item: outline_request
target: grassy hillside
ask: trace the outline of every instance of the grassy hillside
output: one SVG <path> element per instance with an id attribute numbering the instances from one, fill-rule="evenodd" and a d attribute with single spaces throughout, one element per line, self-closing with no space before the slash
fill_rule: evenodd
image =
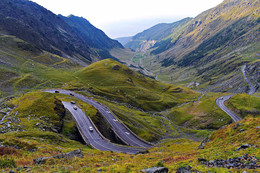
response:
<path id="1" fill-rule="evenodd" d="M 157 75 L 159 80 L 170 83 L 187 85 L 191 82 L 197 81 L 202 85 L 198 88 L 206 88 L 211 91 L 218 92 L 226 91 L 229 92 L 246 92 L 246 84 L 243 80 L 243 75 L 240 73 L 242 65 L 256 62 L 259 57 L 258 51 L 260 47 L 259 40 L 259 19 L 260 15 L 259 10 L 259 1 L 255 0 L 245 1 L 227 0 L 214 8 L 207 10 L 180 27 L 175 28 L 170 35 L 165 37 L 157 42 L 151 49 L 147 50 L 142 62 L 146 68 L 151 70 Z M 258 81 L 259 79 L 255 73 L 252 81 Z M 163 35 L 164 31 L 156 34 Z"/>
<path id="2" fill-rule="evenodd" d="M 230 117 L 225 113 L 215 104 L 215 100 L 222 95 L 220 94 L 206 93 L 198 102 L 192 103 L 187 104 L 180 107 L 178 107 L 170 109 L 166 115 L 173 122 L 184 127 L 191 129 L 218 129 L 224 125 L 231 122 L 232 121 Z"/>
<path id="3" fill-rule="evenodd" d="M 258 117 L 260 116 L 260 98 L 258 97 L 253 96 L 246 94 L 238 94 L 233 97 L 226 103 L 228 107 L 232 109 L 235 112 L 243 117 L 249 116 L 249 115 L 253 116 Z"/>
<path id="4" fill-rule="evenodd" d="M 87 115 L 94 118 L 97 116 L 97 110 L 91 106 L 73 98 L 69 96 L 58 95 L 37 91 L 34 92 L 29 92 L 21 96 L 1 101 L 1 106 L 0 108 L 1 112 L 7 113 L 6 118 L 1 122 L 0 127 L 1 133 L 14 133 L 12 134 L 19 133 L 17 134 L 23 133 L 25 136 L 33 138 L 41 136 L 44 138 L 45 134 L 48 139 L 48 135 L 54 135 L 62 134 L 68 137 L 75 138 L 78 134 L 75 123 L 73 121 L 71 115 L 66 112 L 64 107 L 61 101 L 68 101 L 75 100 Z"/>
<path id="5" fill-rule="evenodd" d="M 52 135 L 52 140 L 46 140 L 42 137 L 38 140 L 28 137 L 27 138 L 25 133 L 19 133 L 0 134 L 0 141 L 6 146 L 0 150 L 6 152 L 1 152 L 1 161 L 7 163 L 0 166 L 4 171 L 15 170 L 17 166 L 21 168 L 25 171 L 28 169 L 32 172 L 53 172 L 57 171 L 72 172 L 91 172 L 101 170 L 104 172 L 140 172 L 140 170 L 156 166 L 164 166 L 168 168 L 170 172 L 175 172 L 180 167 L 189 165 L 194 170 L 205 172 L 209 171 L 214 172 L 234 172 L 236 171 L 241 172 L 245 171 L 249 172 L 253 172 L 256 170 L 242 169 L 238 170 L 225 168 L 209 167 L 198 162 L 198 158 L 203 158 L 208 160 L 225 159 L 244 156 L 246 153 L 250 156 L 257 156 L 259 158 L 259 148 L 250 147 L 246 149 L 242 149 L 238 151 L 233 151 L 236 149 L 242 144 L 247 143 L 256 145 L 260 145 L 258 137 L 260 132 L 256 127 L 259 123 L 259 119 L 249 118 L 242 121 L 243 126 L 240 127 L 246 130 L 239 133 L 240 128 L 234 130 L 235 123 L 228 126 L 213 133 L 210 138 L 211 141 L 206 144 L 205 149 L 197 150 L 199 143 L 183 139 L 177 139 L 165 141 L 153 148 L 149 149 L 149 153 L 145 154 L 132 155 L 120 153 L 98 151 L 98 150 L 91 149 L 79 143 L 68 140 L 59 136 Z M 76 158 L 68 159 L 64 158 L 58 159 L 53 158 L 47 160 L 45 164 L 37 165 L 33 163 L 33 158 L 36 158 L 44 156 L 51 156 L 62 152 L 64 153 L 81 148 L 84 158 Z M 11 146 L 15 144 L 21 147 L 15 149 Z M 24 166 L 31 167 L 29 168 L 23 168 Z M 33 135 L 37 136 L 37 132 Z M 255 162 L 259 165 L 259 161 Z M 231 143 L 235 145 L 230 145 Z"/>
<path id="6" fill-rule="evenodd" d="M 100 61 L 78 71 L 75 74 L 80 80 L 88 86 L 88 90 L 98 95 L 104 96 L 110 99 L 115 99 L 115 100 L 124 102 L 141 109 L 149 111 L 157 111 L 166 109 L 188 101 L 195 100 L 199 94 L 189 89 L 176 86 L 168 84 L 164 84 L 155 80 L 145 77 L 142 75 L 117 62 L 110 59 Z"/>
<path id="7" fill-rule="evenodd" d="M 25 92 L 29 90 L 36 89 L 40 89 L 46 87 L 60 87 L 66 82 L 73 80 L 72 73 L 80 66 L 75 63 L 69 60 L 59 56 L 47 52 L 43 52 L 38 49 L 30 44 L 13 36 L 5 35 L 0 35 L 0 46 L 1 50 L 0 53 L 1 57 L 0 62 L 0 68 L 1 72 L 0 77 L 0 89 L 3 96 L 21 92 Z"/>
<path id="8" fill-rule="evenodd" d="M 130 41 L 128 41 L 125 45 L 125 47 L 130 48 L 136 51 L 144 51 L 154 46 L 154 47 L 158 47 L 157 42 L 165 42 L 169 43 L 170 42 L 169 39 L 165 39 L 167 38 L 174 32 L 181 28 L 192 19 L 190 18 L 186 18 L 184 19 L 176 22 L 170 23 L 164 23 L 158 24 L 132 37 Z M 150 46 L 146 45 L 150 43 L 152 43 Z M 166 49 L 168 48 L 163 48 Z"/>
<path id="9" fill-rule="evenodd" d="M 109 38 L 106 34 L 89 23 L 86 19 L 70 15 L 69 17 L 65 17 L 55 14 L 34 2 L 26 0 L 2 0 L 0 3 L 0 32 L 15 36 L 33 45 L 39 49 L 44 50 L 57 55 L 66 57 L 74 62 L 85 66 L 101 59 L 112 58 L 108 51 L 110 49 L 118 47 L 123 48 L 121 44 L 118 42 Z"/>
<path id="10" fill-rule="evenodd" d="M 116 103 L 112 102 L 111 107 L 120 118 L 133 130 L 140 136 L 151 141 L 157 140 L 164 136 L 167 130 L 163 129 L 158 130 L 162 124 L 163 118 L 159 117 L 153 118 L 148 114 L 136 109 L 136 107 L 149 111 L 160 111 L 175 106 L 184 102 L 197 99 L 198 94 L 191 90 L 167 84 L 163 84 L 159 82 L 143 76 L 129 69 L 125 66 L 113 60 L 105 60 L 94 64 L 84 69 L 79 70 L 80 66 L 65 58 L 46 52 L 42 52 L 25 42 L 12 36 L 3 35 L 1 41 L 1 52 L 2 56 L 1 60 L 4 64 L 0 65 L 1 72 L 0 77 L 0 97 L 17 94 L 22 94 L 33 90 L 37 90 L 47 88 L 58 88 L 62 87 L 66 89 L 87 90 L 90 92 L 101 96 L 100 101 L 105 100 L 105 104 L 110 100 L 118 101 Z M 167 127 L 173 130 L 172 135 L 176 135 L 174 127 Z M 119 67 L 119 70 L 112 69 L 114 66 Z M 68 122 L 68 126 L 74 125 Z M 153 124 L 147 127 L 147 123 Z M 31 47 L 26 49 L 23 47 Z M 96 96 L 92 94 L 88 96 Z M 135 125 L 139 126 L 136 129 Z M 121 106 L 117 105 L 124 104 Z"/>

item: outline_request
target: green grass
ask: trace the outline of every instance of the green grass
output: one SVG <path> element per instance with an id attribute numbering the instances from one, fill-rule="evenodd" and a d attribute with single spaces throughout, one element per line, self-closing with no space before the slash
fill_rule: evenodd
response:
<path id="1" fill-rule="evenodd" d="M 221 159 L 225 159 L 242 156 L 246 153 L 252 156 L 259 156 L 260 152 L 259 148 L 249 148 L 238 151 L 233 151 L 242 144 L 247 143 L 256 145 L 260 144 L 259 137 L 260 133 L 259 129 L 254 128 L 259 125 L 259 118 L 252 118 L 250 117 L 240 122 L 240 123 L 245 124 L 237 129 L 232 129 L 236 123 L 234 123 L 214 132 L 210 137 L 210 141 L 206 144 L 205 149 L 197 149 L 200 143 L 185 139 L 178 139 L 164 140 L 155 147 L 149 149 L 149 153 L 146 154 L 132 155 L 122 153 L 108 152 L 91 149 L 80 144 L 69 140 L 60 140 L 60 137 L 53 138 L 61 143 L 49 143 L 46 141 L 35 139 L 29 137 L 24 139 L 20 137 L 24 135 L 19 135 L 12 133 L 8 135 L 0 135 L 0 142 L 10 141 L 9 144 L 18 143 L 23 146 L 38 146 L 35 152 L 31 152 L 27 151 L 27 147 L 17 150 L 18 154 L 8 154 L 1 157 L 4 158 L 12 158 L 17 166 L 21 167 L 26 166 L 32 167 L 31 172 L 54 172 L 58 170 L 60 171 L 79 172 L 96 172 L 99 168 L 108 173 L 117 172 L 140 172 L 140 170 L 156 166 L 164 166 L 168 168 L 170 172 L 175 172 L 178 167 L 185 166 L 190 166 L 194 169 L 204 172 L 210 171 L 213 172 L 224 172 L 237 171 L 224 168 L 219 168 L 215 167 L 211 168 L 198 163 L 198 158 L 204 158 L 208 160 Z M 31 159 L 39 157 L 55 155 L 61 152 L 68 152 L 80 148 L 84 154 L 84 158 L 60 159 L 50 159 L 43 165 L 34 165 Z M 241 169 L 240 172 L 246 171 L 249 172 L 254 170 Z M 246 131 L 239 132 L 242 127 Z"/>
<path id="2" fill-rule="evenodd" d="M 125 66 L 117 62 L 110 59 L 107 59 L 93 64 L 76 72 L 75 74 L 88 88 L 92 92 L 98 95 L 108 97 L 111 99 L 128 103 L 136 107 L 149 111 L 155 111 L 164 110 L 168 108 L 173 107 L 184 102 L 196 99 L 198 94 L 189 89 L 180 87 L 174 85 L 168 84 L 164 84 L 152 79 L 143 76 L 131 70 Z M 119 68 L 118 70 L 114 70 L 113 68 Z"/>
<path id="3" fill-rule="evenodd" d="M 219 96 L 220 98 L 220 94 L 208 93 L 206 93 L 201 99 L 199 102 L 186 104 L 180 107 L 172 108 L 166 116 L 178 125 L 180 125 L 187 128 L 198 129 L 217 129 L 231 121 L 231 118 L 219 108 L 216 106 L 215 101 Z"/>
<path id="4" fill-rule="evenodd" d="M 243 120 L 239 122 L 239 123 L 244 124 L 236 129 L 232 129 L 237 123 L 234 123 L 219 130 L 214 132 L 211 136 L 210 139 L 211 141 L 207 143 L 204 150 L 201 152 L 200 156 L 205 158 L 209 160 L 221 158 L 226 159 L 228 158 L 239 157 L 245 154 L 246 153 L 250 155 L 254 155 L 258 157 L 260 153 L 260 152 L 259 148 L 255 148 L 251 147 L 251 148 L 238 151 L 233 151 L 243 144 L 247 143 L 251 145 L 259 145 L 260 143 L 259 137 L 260 133 L 260 130 L 256 128 L 259 124 L 260 123 L 259 118 L 256 118 L 248 117 Z M 239 130 L 244 129 L 244 132 Z"/>
<path id="5" fill-rule="evenodd" d="M 258 97 L 253 96 L 246 94 L 238 94 L 234 96 L 229 100 L 228 99 L 227 106 L 243 117 L 246 117 L 251 115 L 257 117 L 259 117 L 260 115 L 260 98 Z"/>
<path id="6" fill-rule="evenodd" d="M 205 149 L 201 150 L 196 150 L 200 143 L 185 139 L 163 140 L 154 147 L 149 149 L 149 153 L 146 154 L 132 155 L 121 153 L 109 152 L 92 149 L 75 141 L 69 140 L 66 136 L 49 131 L 41 131 L 34 128 L 19 132 L 11 132 L 0 135 L 0 142 L 7 147 L 12 149 L 5 148 L 5 154 L 1 156 L 1 159 L 8 159 L 12 161 L 1 168 L 9 171 L 15 168 L 12 167 L 22 167 L 27 166 L 32 168 L 30 172 L 53 172 L 57 171 L 82 172 L 92 172 L 101 169 L 105 172 L 135 172 L 158 165 L 163 165 L 168 168 L 171 173 L 181 166 L 189 165 L 198 170 L 205 172 L 210 171 L 225 172 L 229 169 L 221 168 L 210 168 L 198 163 L 197 159 L 201 157 L 210 160 L 219 159 L 217 158 L 225 159 L 246 154 L 259 156 L 259 148 L 251 148 L 235 152 L 234 150 L 242 144 L 247 143 L 256 145 L 260 145 L 259 140 L 260 130 L 255 128 L 259 125 L 259 118 L 249 117 L 240 122 L 244 125 L 236 129 L 232 129 L 236 123 L 234 123 L 212 133 L 210 137 L 211 141 L 207 143 Z M 96 110 L 91 106 L 80 101 L 70 96 L 66 96 L 61 94 L 55 94 L 36 92 L 31 92 L 13 100 L 7 104 L 13 104 L 17 106 L 14 112 L 18 112 L 21 119 L 20 125 L 24 124 L 22 116 L 27 114 L 29 110 L 38 110 L 32 113 L 38 115 L 43 115 L 47 112 L 55 118 L 57 115 L 53 109 L 57 100 L 69 101 L 74 100 L 87 113 L 93 111 L 92 115 L 87 115 L 93 118 L 95 117 Z M 96 96 L 96 100 L 106 104 L 122 119 L 126 119 L 126 123 L 133 121 L 132 130 L 136 129 L 145 139 L 151 139 L 153 134 L 160 135 L 164 133 L 166 129 L 160 129 L 161 125 L 159 117 L 152 117 L 146 113 L 123 106 L 118 106 L 111 102 L 106 101 L 100 97 Z M 79 148 L 83 151 L 84 158 L 60 159 L 50 159 L 43 165 L 35 165 L 32 159 L 45 156 L 50 156 L 71 151 Z M 210 131 L 198 131 L 190 129 L 182 129 L 199 136 L 205 136 Z M 71 121 L 66 118 L 65 125 L 65 132 L 71 133 L 73 125 Z M 209 94 L 202 99 L 202 103 L 218 96 L 217 94 Z M 13 149 L 14 146 L 20 149 Z M 240 129 L 246 129 L 241 132 Z M 140 123 L 142 125 L 139 129 Z M 49 116 L 51 122 L 53 122 Z"/>
<path id="7" fill-rule="evenodd" d="M 14 124 L 14 127 L 18 125 L 22 127 L 27 130 L 39 129 L 36 124 L 39 123 L 42 125 L 38 125 L 46 129 L 51 129 L 52 127 L 58 129 L 62 128 L 62 126 L 61 122 L 60 122 L 64 115 L 64 111 L 65 111 L 61 102 L 53 95 L 49 93 L 35 92 L 29 92 L 31 93 L 27 93 L 22 96 L 18 98 L 13 99 L 11 102 L 16 108 L 12 111 L 10 116 L 14 118 L 19 118 L 22 122 Z"/>

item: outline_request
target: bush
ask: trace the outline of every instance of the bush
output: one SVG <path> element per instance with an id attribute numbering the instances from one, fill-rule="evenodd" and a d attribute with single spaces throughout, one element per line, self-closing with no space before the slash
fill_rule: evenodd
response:
<path id="1" fill-rule="evenodd" d="M 5 159 L 0 159 L 0 168 L 15 168 L 16 166 L 16 164 L 14 160 L 13 159 L 3 158 Z"/>
<path id="2" fill-rule="evenodd" d="M 164 166 L 163 162 L 159 161 L 156 166 L 157 167 L 164 167 Z"/>
<path id="3" fill-rule="evenodd" d="M 0 148 L 0 156 L 14 154 L 19 154 L 19 153 L 16 149 L 8 147 L 4 147 L 2 145 Z"/>

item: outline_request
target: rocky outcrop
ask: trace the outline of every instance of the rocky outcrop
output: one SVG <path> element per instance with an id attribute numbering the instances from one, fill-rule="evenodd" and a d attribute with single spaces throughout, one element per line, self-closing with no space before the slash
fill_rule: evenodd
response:
<path id="1" fill-rule="evenodd" d="M 154 167 L 150 168 L 141 170 L 141 172 L 146 173 L 168 173 L 168 168 L 162 167 Z"/>
<path id="2" fill-rule="evenodd" d="M 120 70 L 122 68 L 118 65 L 115 65 L 111 68 L 114 70 Z"/>
<path id="3" fill-rule="evenodd" d="M 233 129 L 237 129 L 239 127 L 244 125 L 240 123 L 237 123 L 233 128 Z"/>
<path id="4" fill-rule="evenodd" d="M 204 149 L 204 148 L 206 144 L 206 143 L 210 141 L 210 139 L 208 137 L 204 139 L 199 146 L 198 149 Z"/>
<path id="5" fill-rule="evenodd" d="M 235 150 L 236 151 L 240 151 L 238 150 L 245 149 L 251 147 L 257 148 L 256 147 L 258 146 L 256 145 L 244 144 L 242 145 Z"/>
<path id="6" fill-rule="evenodd" d="M 260 63 L 258 60 L 257 62 L 247 65 L 246 71 L 248 72 L 248 77 L 249 79 L 252 83 L 255 88 L 258 89 L 260 85 Z M 258 54 L 256 54 L 256 58 L 259 58 L 260 55 Z"/>
<path id="7" fill-rule="evenodd" d="M 187 166 L 185 167 L 181 167 L 176 170 L 176 173 L 202 173 L 200 171 L 192 169 L 192 167 L 191 166 Z"/>
<path id="8" fill-rule="evenodd" d="M 77 150 L 75 150 L 71 152 L 59 154 L 57 155 L 46 157 L 37 158 L 33 159 L 34 163 L 37 164 L 44 164 L 48 159 L 55 158 L 59 159 L 62 158 L 72 158 L 74 157 L 83 158 L 84 156 L 81 150 L 79 149 Z"/>
<path id="9" fill-rule="evenodd" d="M 240 157 L 230 158 L 226 160 L 220 159 L 210 160 L 212 161 L 207 161 L 206 159 L 200 158 L 198 159 L 199 163 L 206 165 L 209 167 L 221 167 L 231 169 L 245 169 L 243 168 L 250 169 L 255 169 L 260 168 L 259 162 L 258 158 L 254 156 L 250 156 L 247 154 L 243 155 L 245 156 Z"/>

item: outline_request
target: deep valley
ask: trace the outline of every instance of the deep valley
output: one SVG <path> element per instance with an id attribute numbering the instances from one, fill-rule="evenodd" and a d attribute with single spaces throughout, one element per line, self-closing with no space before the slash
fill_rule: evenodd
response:
<path id="1" fill-rule="evenodd" d="M 260 168 L 260 95 L 259 91 L 260 79 L 260 2 L 256 0 L 225 0 L 219 5 L 200 14 L 194 18 L 185 18 L 176 22 L 158 24 L 132 37 L 113 40 L 82 17 L 57 15 L 32 1 L 24 0 L 1 0 L 0 5 L 0 166 L 1 172 L 146 172 L 180 172 L 258 172 Z"/>

